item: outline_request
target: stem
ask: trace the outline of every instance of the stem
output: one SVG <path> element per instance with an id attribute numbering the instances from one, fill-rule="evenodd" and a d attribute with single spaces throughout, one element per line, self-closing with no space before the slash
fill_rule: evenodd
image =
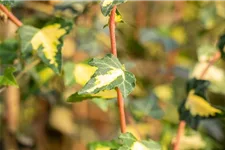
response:
<path id="1" fill-rule="evenodd" d="M 116 6 L 114 6 L 111 12 L 109 23 L 110 36 L 111 44 L 111 51 L 113 55 L 117 56 L 116 42 L 115 31 L 115 18 L 116 10 Z M 117 99 L 119 108 L 120 118 L 120 124 L 121 132 L 124 133 L 126 132 L 126 121 L 125 116 L 124 103 L 122 94 L 120 90 L 118 89 L 120 88 L 116 88 L 117 94 Z"/>
<path id="2" fill-rule="evenodd" d="M 208 63 L 208 64 L 204 70 L 203 71 L 199 78 L 202 79 L 205 75 L 210 67 L 211 66 L 212 66 L 219 58 L 220 60 L 221 54 L 218 50 L 213 57 Z"/>
<path id="3" fill-rule="evenodd" d="M 18 80 L 28 71 L 34 67 L 38 64 L 40 63 L 40 59 L 37 59 L 35 60 L 31 63 L 26 66 L 23 70 L 23 71 L 20 72 L 16 77 L 17 81 Z"/>
<path id="4" fill-rule="evenodd" d="M 172 150 L 179 150 L 179 148 L 180 140 L 184 132 L 185 127 L 186 123 L 183 119 L 181 122 L 180 120 L 179 127 L 177 133 L 176 142 L 175 140 L 174 149 Z M 220 59 L 221 55 L 222 54 L 218 51 L 217 51 L 212 58 L 208 63 L 206 67 L 201 74 L 199 78 L 201 79 L 204 78 L 205 75 L 210 67 L 211 66 L 218 60 Z"/>
<path id="5" fill-rule="evenodd" d="M 179 150 L 179 148 L 180 140 L 184 132 L 185 128 L 186 122 L 182 120 L 181 122 L 180 120 L 179 127 L 177 133 L 177 137 L 176 142 L 174 146 L 174 150 Z"/>
<path id="6" fill-rule="evenodd" d="M 111 51 L 113 55 L 117 56 L 116 42 L 115 31 L 115 25 L 116 27 L 115 22 L 116 7 L 117 6 L 114 6 L 111 12 L 109 23 L 110 36 L 111 44 Z"/>
<path id="7" fill-rule="evenodd" d="M 2 10 L 9 18 L 9 19 L 19 27 L 22 26 L 22 22 L 13 15 L 4 5 L 0 4 L 0 10 Z"/>

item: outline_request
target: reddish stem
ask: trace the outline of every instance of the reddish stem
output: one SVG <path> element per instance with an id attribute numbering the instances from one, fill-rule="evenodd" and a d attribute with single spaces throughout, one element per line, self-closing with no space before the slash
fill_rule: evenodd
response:
<path id="1" fill-rule="evenodd" d="M 180 140 L 184 132 L 185 127 L 186 123 L 185 121 L 180 121 L 179 126 L 177 133 L 176 142 L 175 140 L 174 149 L 172 150 L 179 150 L 179 148 Z M 208 63 L 206 67 L 203 71 L 199 78 L 202 79 L 205 75 L 210 67 L 211 66 L 218 60 L 220 59 L 221 55 L 221 54 L 218 50 L 213 57 Z"/>
<path id="2" fill-rule="evenodd" d="M 111 44 L 111 51 L 113 55 L 117 56 L 116 42 L 115 31 L 115 18 L 116 10 L 116 6 L 114 6 L 111 12 L 109 23 L 110 36 Z M 126 121 L 125 116 L 124 103 L 122 94 L 120 90 L 118 89 L 120 88 L 116 88 L 117 94 L 117 99 L 119 108 L 120 118 L 120 122 L 121 132 L 124 133 L 126 132 Z"/>
<path id="3" fill-rule="evenodd" d="M 114 6 L 111 12 L 109 23 L 110 38 L 111 42 L 111 51 L 113 55 L 117 56 L 116 44 L 115 29 L 115 25 L 116 27 L 115 22 L 116 8 L 116 6 Z"/>
<path id="4" fill-rule="evenodd" d="M 2 10 L 9 18 L 9 19 L 19 27 L 22 26 L 22 22 L 13 15 L 4 5 L 0 4 L 0 10 Z"/>
<path id="5" fill-rule="evenodd" d="M 220 51 L 217 51 L 213 57 L 208 63 L 208 64 L 204 70 L 203 71 L 201 75 L 200 74 L 200 79 L 202 79 L 205 75 L 210 67 L 211 66 L 219 59 L 220 59 L 221 55 Z"/>
<path id="6" fill-rule="evenodd" d="M 180 140 L 184 132 L 186 123 L 185 121 L 180 121 L 179 126 L 177 133 L 177 138 L 174 145 L 174 150 L 179 150 L 179 146 Z"/>

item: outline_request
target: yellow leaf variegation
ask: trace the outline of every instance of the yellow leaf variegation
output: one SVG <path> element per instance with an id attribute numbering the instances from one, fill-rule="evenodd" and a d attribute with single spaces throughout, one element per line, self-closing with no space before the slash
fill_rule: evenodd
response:
<path id="1" fill-rule="evenodd" d="M 25 25 L 19 28 L 19 34 L 21 41 L 22 54 L 25 56 L 32 54 L 36 54 L 37 53 L 38 55 L 45 64 L 52 69 L 57 73 L 61 73 L 62 63 L 62 56 L 61 51 L 63 44 L 63 39 L 66 34 L 70 31 L 72 27 L 72 23 L 70 21 L 66 21 L 62 19 L 58 18 L 53 21 L 47 25 L 40 29 L 31 26 L 27 26 Z"/>
<path id="2" fill-rule="evenodd" d="M 57 67 L 58 65 L 56 58 L 55 59 L 58 50 L 57 47 L 60 43 L 59 38 L 65 34 L 66 32 L 66 30 L 62 28 L 59 28 L 62 26 L 59 24 L 54 24 L 45 27 L 35 34 L 31 41 L 32 47 L 35 49 L 33 50 L 38 50 L 38 49 L 41 45 L 43 48 L 43 50 L 42 50 L 45 56 L 49 61 L 49 64 L 51 64 Z"/>
<path id="3" fill-rule="evenodd" d="M 216 116 L 214 115 L 218 114 L 221 114 L 222 112 L 222 111 L 218 109 L 213 107 L 205 100 L 201 97 L 197 95 L 194 94 L 194 90 L 191 90 L 189 93 L 185 106 L 187 110 L 190 110 L 190 113 L 194 116 L 198 115 L 202 117 Z"/>
<path id="4" fill-rule="evenodd" d="M 136 82 L 135 76 L 131 73 L 126 70 L 125 68 L 114 55 L 110 54 L 107 54 L 104 58 L 100 59 L 96 59 L 96 58 L 92 59 L 89 63 L 89 65 L 95 67 L 94 69 L 97 68 L 95 72 L 81 90 L 71 95 L 67 100 L 69 102 L 77 102 L 88 99 L 97 98 L 111 99 L 116 97 L 117 95 L 115 88 L 118 87 L 121 91 L 124 97 L 128 96 L 133 90 L 135 86 Z M 82 69 L 81 65 L 78 70 L 84 70 L 88 71 L 87 66 L 86 66 Z M 86 72 L 83 72 L 81 73 L 86 75 L 91 73 Z M 75 73 L 77 72 L 76 70 Z"/>

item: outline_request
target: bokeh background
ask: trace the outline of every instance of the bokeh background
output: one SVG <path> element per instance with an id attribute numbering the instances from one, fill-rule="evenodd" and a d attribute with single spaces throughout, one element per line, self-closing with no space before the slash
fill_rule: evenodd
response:
<path id="1" fill-rule="evenodd" d="M 20 88 L 8 87 L 5 91 L 0 93 L 0 149 L 11 150 L 86 150 L 88 143 L 103 140 L 110 140 L 116 137 L 120 131 L 117 105 L 114 93 L 105 93 L 104 98 L 112 98 L 112 100 L 97 99 L 84 101 L 79 103 L 67 103 L 66 98 L 81 88 L 95 71 L 86 63 L 90 58 L 101 57 L 110 52 L 110 46 L 109 31 L 107 27 L 103 28 L 109 18 L 102 15 L 99 2 L 53 1 L 22 1 L 14 3 L 11 11 L 25 24 L 40 28 L 55 16 L 73 20 L 74 24 L 73 30 L 65 37 L 62 51 L 63 55 L 63 72 L 61 76 L 57 75 L 50 69 L 41 63 L 31 68 L 18 81 Z M 186 81 L 190 78 L 199 76 L 210 57 L 217 51 L 216 44 L 219 37 L 225 30 L 225 2 L 221 1 L 134 1 L 130 1 L 118 7 L 125 23 L 118 23 L 116 31 L 118 56 L 127 69 L 134 73 L 137 79 L 137 84 L 135 89 L 125 101 L 125 107 L 128 131 L 133 133 L 137 138 L 146 139 L 150 138 L 159 142 L 164 150 L 170 150 L 176 133 L 179 121 L 177 109 L 180 103 L 185 97 Z M 225 150 L 225 122 L 222 118 L 202 121 L 197 132 L 187 127 L 181 142 L 181 150 Z M 225 107 L 225 63 L 219 59 L 209 70 L 204 78 L 211 81 L 208 95 L 211 103 L 221 107 Z M 18 57 L 20 46 L 16 32 L 17 28 L 0 10 L 0 42 L 7 41 L 12 43 L 11 51 L 5 52 L 0 52 L 0 60 L 4 57 L 15 57 L 14 64 L 17 69 L 17 73 L 21 72 L 21 61 Z"/>

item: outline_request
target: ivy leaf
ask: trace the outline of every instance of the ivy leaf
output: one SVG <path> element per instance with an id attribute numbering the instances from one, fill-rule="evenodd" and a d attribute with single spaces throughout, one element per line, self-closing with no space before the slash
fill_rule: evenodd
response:
<path id="1" fill-rule="evenodd" d="M 187 91 L 188 95 L 179 107 L 179 110 L 180 120 L 182 120 L 186 121 L 187 124 L 194 129 L 197 129 L 198 126 L 200 121 L 204 119 L 213 118 L 219 117 L 224 115 L 224 111 L 215 107 L 210 104 L 207 97 L 206 96 L 206 89 L 207 91 L 209 85 L 209 81 L 205 80 L 199 80 L 194 78 L 190 80 L 189 80 L 187 84 Z"/>
<path id="2" fill-rule="evenodd" d="M 63 20 L 65 19 L 56 18 L 56 19 L 49 23 L 41 29 L 40 29 L 30 26 L 25 25 L 19 28 L 19 34 L 21 41 L 22 55 L 27 55 L 33 53 L 37 53 L 38 55 L 45 64 L 58 74 L 61 73 L 62 62 L 62 58 L 61 49 L 63 45 L 63 39 L 65 35 L 69 33 L 69 32 L 72 28 L 72 22 L 68 21 Z"/>
<path id="3" fill-rule="evenodd" d="M 0 0 L 0 4 L 5 5 L 7 7 L 9 7 L 14 6 L 14 2 L 15 4 L 14 0 Z"/>
<path id="4" fill-rule="evenodd" d="M 0 44 L 0 59 L 1 57 L 0 63 L 3 64 L 12 64 L 13 62 L 17 57 L 18 41 L 13 39 L 9 40 L 6 40 Z"/>
<path id="5" fill-rule="evenodd" d="M 16 80 L 13 74 L 14 71 L 15 73 L 15 68 L 13 67 L 10 67 L 6 68 L 3 74 L 3 75 L 0 76 L 0 86 L 14 86 L 18 87 Z"/>
<path id="6" fill-rule="evenodd" d="M 97 93 L 101 91 L 114 89 L 114 88 L 118 87 L 121 91 L 124 97 L 127 97 L 133 90 L 135 86 L 136 82 L 135 76 L 131 73 L 125 70 L 124 66 L 123 66 L 115 56 L 111 54 L 107 54 L 104 58 L 100 59 L 95 59 L 97 58 L 92 59 L 89 63 L 89 65 L 94 66 L 98 68 L 94 74 L 91 78 L 86 84 L 78 93 L 79 95 L 86 94 L 93 94 Z"/>
<path id="7" fill-rule="evenodd" d="M 217 44 L 217 46 L 219 49 L 221 53 L 221 57 L 225 60 L 225 34 L 221 36 L 220 36 L 219 40 Z"/>
<path id="8" fill-rule="evenodd" d="M 126 2 L 128 0 L 103 0 L 101 3 L 101 9 L 102 13 L 104 16 L 108 16 L 115 5 L 119 5 Z"/>

